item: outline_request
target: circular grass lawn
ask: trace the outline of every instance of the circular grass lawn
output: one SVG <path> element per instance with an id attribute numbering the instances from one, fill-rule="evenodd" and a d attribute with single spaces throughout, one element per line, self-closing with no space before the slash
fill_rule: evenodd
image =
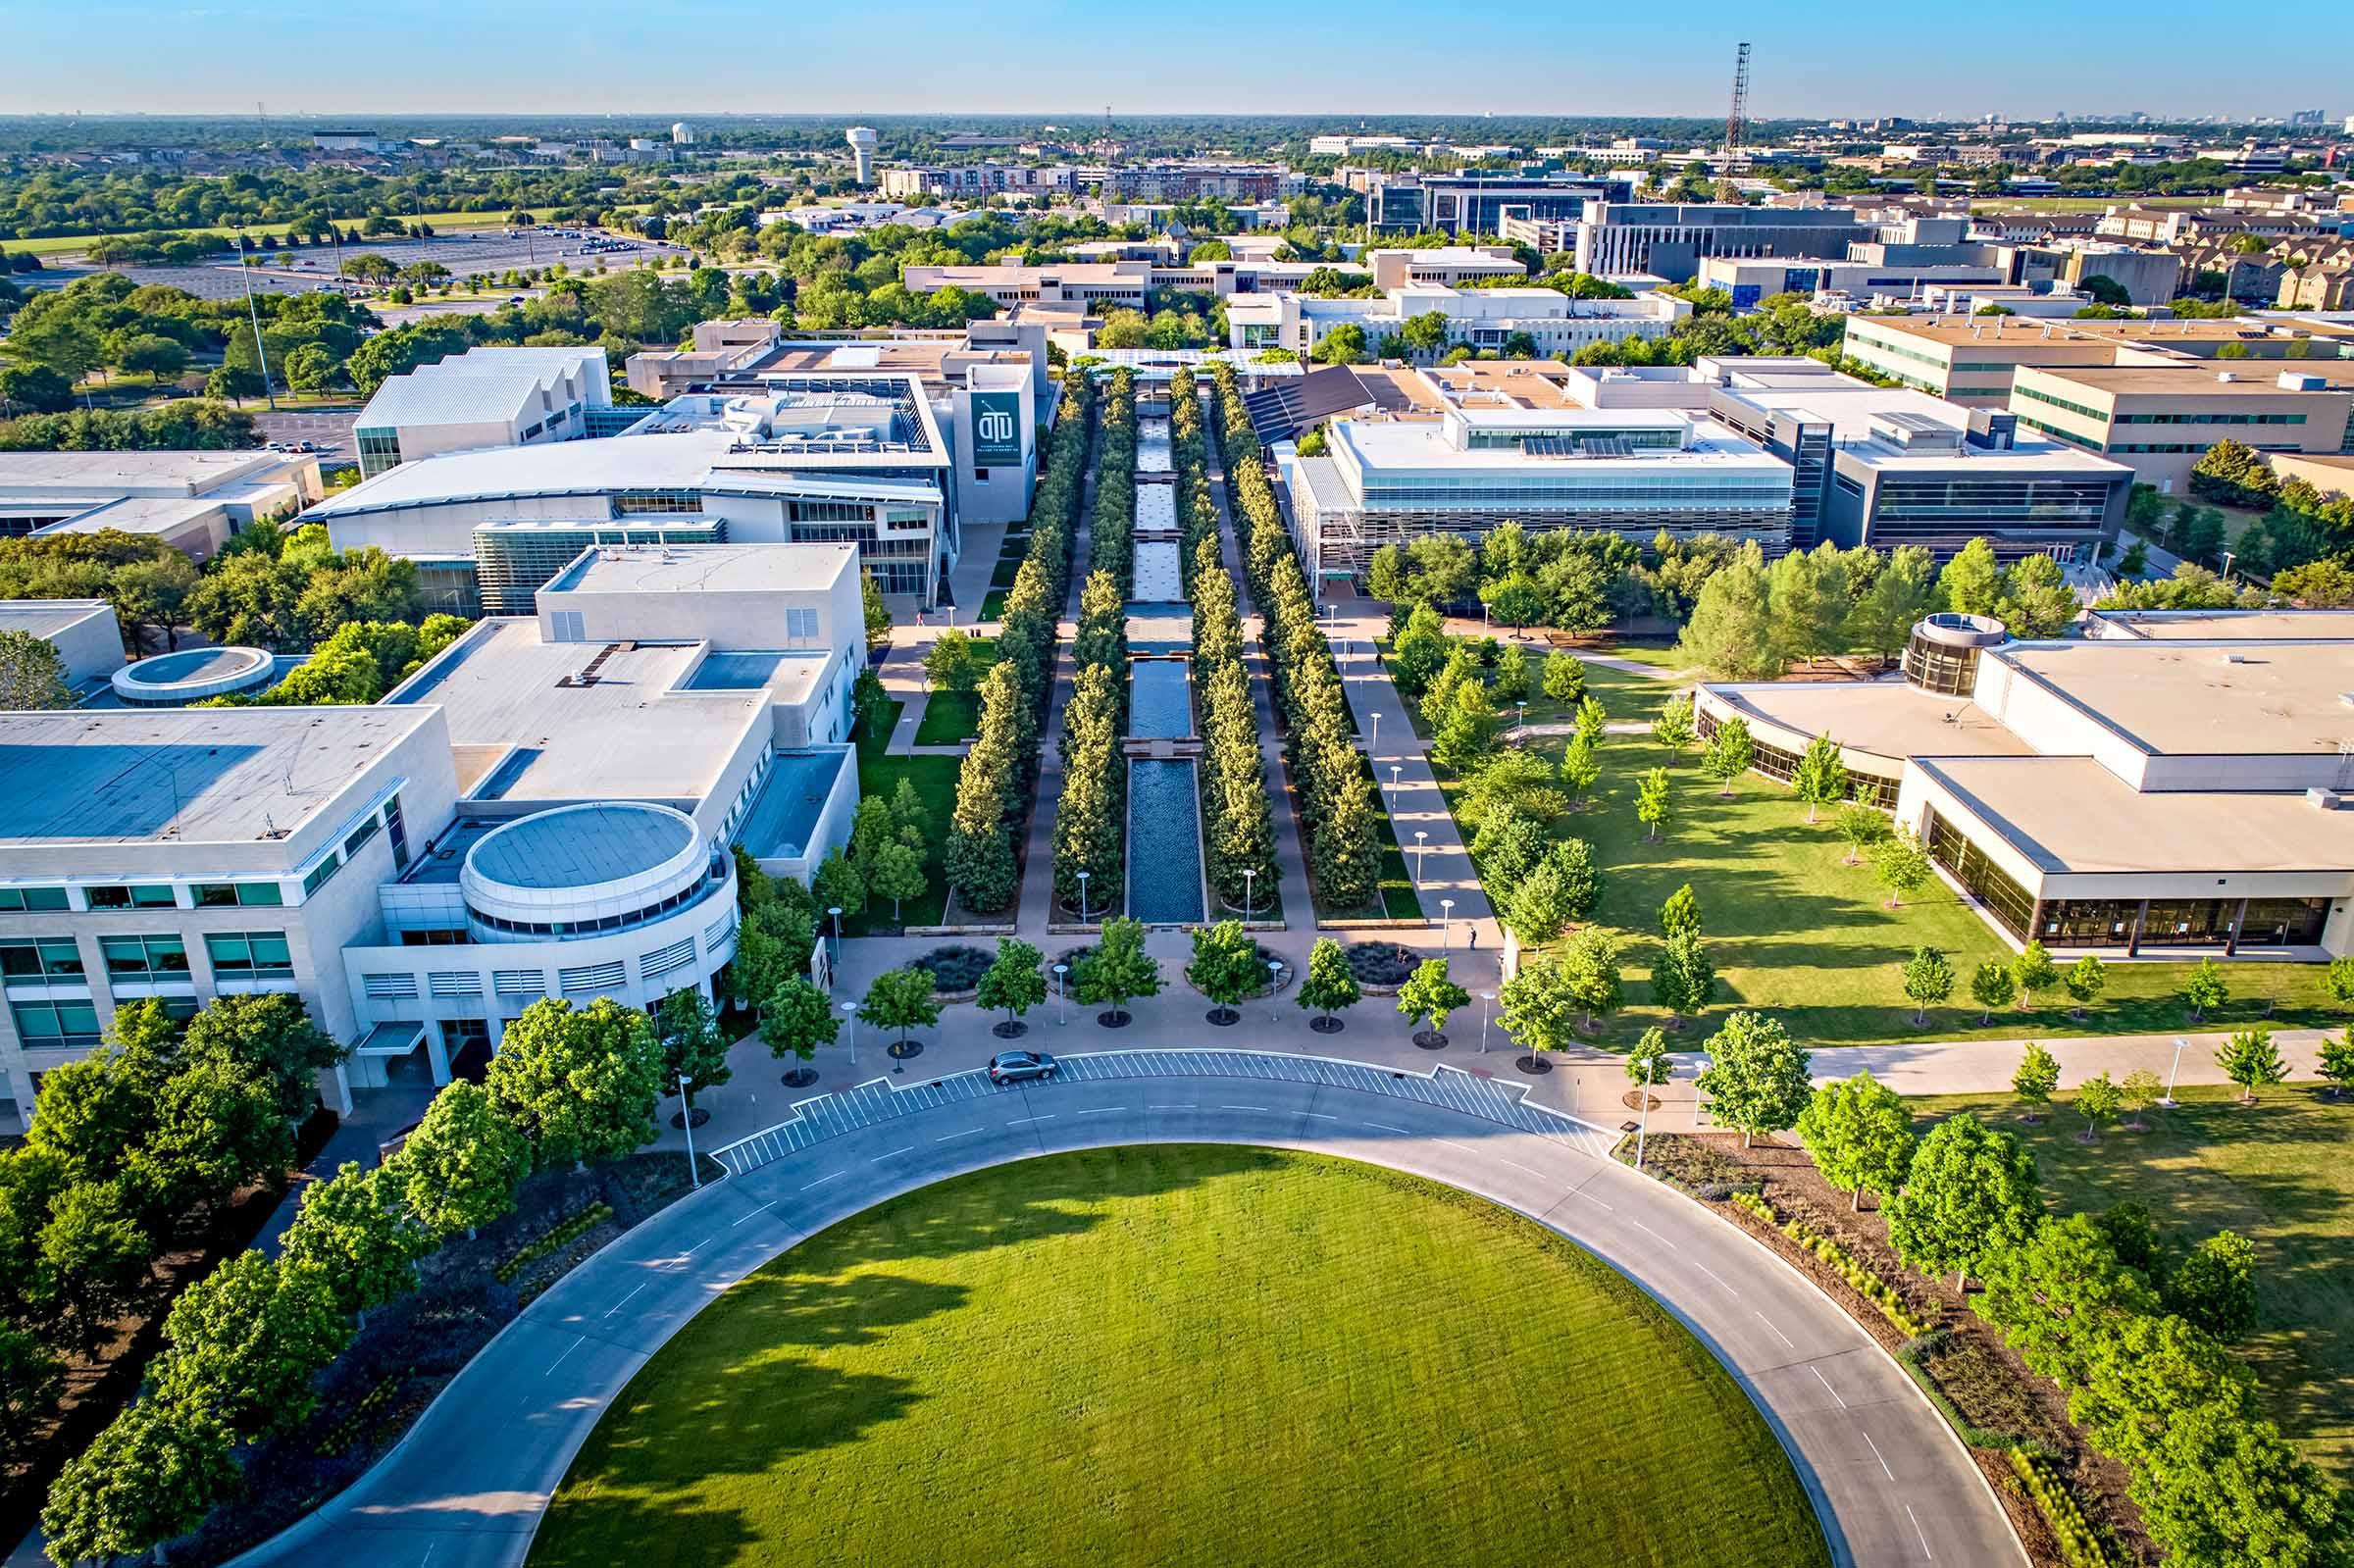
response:
<path id="1" fill-rule="evenodd" d="M 1572 1244 L 1502 1208 L 1419 1179 L 1342 1159 L 1222 1145 L 1148 1145 L 1037 1158 L 938 1184 L 843 1222 L 786 1253 L 701 1312 L 639 1373 L 589 1437 L 537 1533 L 534 1565 L 831 1563 L 930 1565 L 1355 1563 L 1603 1564 L 1826 1563 L 1823 1540 L 1790 1463 L 1749 1399 L 1696 1340 L 1618 1275 Z"/>

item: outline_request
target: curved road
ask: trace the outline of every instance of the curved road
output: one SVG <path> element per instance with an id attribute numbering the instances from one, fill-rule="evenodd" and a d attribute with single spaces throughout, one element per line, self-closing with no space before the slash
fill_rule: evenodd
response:
<path id="1" fill-rule="evenodd" d="M 1045 1153 L 1144 1141 L 1236 1142 L 1316 1151 L 1391 1166 L 1491 1198 L 1570 1238 L 1629 1276 L 1702 1339 L 1759 1403 L 1796 1464 L 1839 1563 L 1886 1565 L 2024 1563 L 2010 1525 L 1967 1453 L 1910 1380 L 1838 1307 L 1759 1244 L 1688 1200 L 1606 1158 L 1612 1135 L 1520 1104 L 1517 1087 L 1445 1068 L 1425 1077 L 1336 1062 L 1237 1051 L 1170 1051 L 1066 1058 L 1063 1082 L 998 1089 L 972 1072 L 894 1089 L 882 1082 L 805 1103 L 793 1123 L 721 1151 L 734 1173 L 625 1235 L 543 1294 L 458 1375 L 401 1443 L 354 1486 L 302 1524 L 235 1561 L 240 1565 L 334 1562 L 338 1568 L 511 1568 L 523 1562 L 539 1516 L 593 1423 L 654 1350 L 720 1291 L 806 1237 L 879 1201 L 966 1171 Z"/>

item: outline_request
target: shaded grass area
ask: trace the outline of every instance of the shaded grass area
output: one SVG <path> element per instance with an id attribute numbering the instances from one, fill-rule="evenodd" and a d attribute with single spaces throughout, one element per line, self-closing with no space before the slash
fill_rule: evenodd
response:
<path id="1" fill-rule="evenodd" d="M 1009 590 L 993 588 L 986 593 L 977 618 L 983 622 L 1000 621 Z"/>
<path id="2" fill-rule="evenodd" d="M 1703 908 L 1707 945 L 1719 973 L 1718 1005 L 1682 1038 L 1694 1045 L 1733 1006 L 1772 1011 L 1802 1043 L 1872 1043 L 1913 1039 L 2008 1038 L 2179 1030 L 2187 1021 L 2178 993 L 2191 964 L 2113 961 L 2106 993 L 2081 1020 L 2071 1017 L 2065 992 L 2049 992 L 2040 1008 L 2000 1010 L 1987 1025 L 1968 998 L 1968 976 L 1983 960 L 2009 961 L 2012 949 L 1941 881 L 1933 881 L 1898 910 L 1890 910 L 1868 864 L 1848 866 L 1828 811 L 1814 825 L 1786 786 L 1753 774 L 1737 781 L 1728 799 L 1700 772 L 1694 752 L 1673 756 L 1644 736 L 1612 736 L 1602 746 L 1603 774 L 1590 806 L 1555 823 L 1555 835 L 1584 836 L 1593 846 L 1605 885 L 1595 920 L 1628 937 L 1624 960 L 1629 1007 L 1603 1027 L 1599 1041 L 1621 1050 L 1665 1014 L 1649 1003 L 1648 967 L 1658 948 L 1657 911 L 1677 886 L 1690 883 Z M 2327 1005 L 2322 966 L 2244 962 L 2221 964 L 2233 998 L 2201 1027 L 2215 1030 L 2266 1019 L 2281 1024 L 2328 1025 L 2339 1019 Z M 1958 974 L 1957 994 L 1918 1028 L 1902 995 L 1901 967 L 1918 943 L 1943 948 Z M 1659 842 L 1647 842 L 1633 812 L 1640 776 L 1659 765 L 1671 771 L 1673 818 Z M 1566 742 L 1557 738 L 1535 749 L 1557 765 Z M 1451 806 L 1460 800 L 1461 781 L 1441 773 Z"/>
<path id="3" fill-rule="evenodd" d="M 2056 1212 L 2102 1208 L 2127 1198 L 2147 1205 L 2175 1259 L 2217 1229 L 2233 1229 L 2256 1243 L 2258 1259 L 2259 1330 L 2235 1349 L 2262 1381 L 2271 1414 L 2341 1486 L 2354 1482 L 2354 1271 L 2343 1262 L 2354 1234 L 2354 1188 L 2344 1177 L 2354 1153 L 2354 1101 L 2332 1101 L 2316 1086 L 2269 1088 L 2255 1106 L 2239 1104 L 2231 1087 L 2181 1088 L 2178 1108 L 2144 1112 L 2147 1132 L 2112 1129 L 2095 1144 L 2077 1140 L 2085 1125 L 2061 1098 L 2035 1125 L 2020 1121 L 2021 1103 L 2009 1096 L 1952 1096 L 1915 1100 L 1919 1126 L 1960 1111 L 1973 1112 L 2021 1138 L 2032 1150 Z"/>
<path id="4" fill-rule="evenodd" d="M 932 814 L 923 856 L 928 887 L 921 897 L 904 901 L 900 907 L 900 924 L 938 925 L 945 915 L 947 893 L 943 856 L 961 762 L 956 757 L 886 755 L 889 740 L 904 704 L 893 699 L 884 705 L 882 716 L 871 733 L 862 727 L 856 736 L 860 796 L 892 798 L 901 778 L 909 779 Z M 898 931 L 889 899 L 873 898 L 865 910 L 844 916 L 842 927 L 844 936 L 887 934 Z"/>
<path id="5" fill-rule="evenodd" d="M 977 738 L 981 702 L 979 689 L 969 692 L 932 691 L 914 735 L 915 745 L 954 744 Z M 976 682 L 985 677 L 997 661 L 998 651 L 995 639 L 974 638 Z"/>
<path id="6" fill-rule="evenodd" d="M 1407 1176 L 1322 1156 L 1225 1146 L 1154 1145 L 1053 1156 L 978 1173 L 914 1192 L 828 1230 L 753 1275 L 691 1322 L 640 1371 L 588 1440 L 532 1546 L 537 1565 L 609 1564 L 645 1552 L 679 1562 L 1402 1563 L 1825 1564 L 1828 1554 L 1790 1464 L 1748 1398 L 1697 1341 L 1625 1280 L 1566 1240 L 1482 1201 Z M 1707 1477 L 1706 1505 L 1691 1505 L 1691 1478 Z"/>

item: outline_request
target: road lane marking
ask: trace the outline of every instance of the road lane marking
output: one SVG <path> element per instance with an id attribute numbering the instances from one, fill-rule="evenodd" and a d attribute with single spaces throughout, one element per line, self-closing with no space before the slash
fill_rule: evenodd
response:
<path id="1" fill-rule="evenodd" d="M 1712 1280 L 1728 1292 L 1738 1296 L 1739 1292 L 1706 1264 L 1696 1263 L 1696 1266 L 1709 1276 Z"/>
<path id="2" fill-rule="evenodd" d="M 1222 1104 L 1219 1108 L 1228 1110 L 1259 1112 L 1266 1112 L 1269 1108 L 1259 1105 L 1230 1104 Z"/>
<path id="3" fill-rule="evenodd" d="M 1472 1147 L 1458 1140 L 1443 1138 L 1434 1138 L 1433 1141 L 1469 1153 L 1476 1154 L 1480 1152 Z"/>
<path id="4" fill-rule="evenodd" d="M 1848 1408 L 1848 1403 L 1828 1382 L 1817 1368 L 1810 1364 L 1809 1369 L 1826 1391 L 1830 1393 L 1842 1409 Z"/>
<path id="5" fill-rule="evenodd" d="M 1504 1163 L 1541 1180 L 1547 1179 L 1545 1173 L 1538 1171 L 1519 1162 L 1508 1159 L 1501 1162 Z"/>
<path id="6" fill-rule="evenodd" d="M 629 1301 L 645 1289 L 648 1282 L 641 1282 L 605 1312 L 602 1316 L 608 1319 L 618 1313 Z"/>
<path id="7" fill-rule="evenodd" d="M 813 1181 L 803 1186 L 799 1190 L 806 1191 L 845 1175 L 847 1171 L 836 1171 Z"/>
<path id="8" fill-rule="evenodd" d="M 1123 1106 L 1086 1108 L 1073 1113 L 1077 1115 L 1105 1114 L 1124 1112 L 1127 1108 Z"/>
<path id="9" fill-rule="evenodd" d="M 1302 1113 L 1303 1119 L 1312 1119 L 1336 1121 L 1340 1119 L 1336 1116 L 1319 1113 Z"/>
<path id="10" fill-rule="evenodd" d="M 1912 1520 L 1925 1559 L 1933 1562 L 1935 1560 L 1923 1530 L 1911 1504 L 1907 1503 L 1908 1517 Z"/>
<path id="11" fill-rule="evenodd" d="M 961 1132 L 945 1135 L 934 1139 L 936 1143 L 947 1141 L 967 1137 L 975 1136 L 987 1130 L 983 1128 L 973 1128 Z"/>
<path id="12" fill-rule="evenodd" d="M 688 1249 L 677 1258 L 676 1262 L 683 1263 L 709 1242 L 713 1238 L 707 1237 Z"/>
<path id="13" fill-rule="evenodd" d="M 1572 1195 L 1579 1197 L 1602 1208 L 1607 1212 L 1615 1212 L 1613 1206 L 1585 1192 L 1582 1189 L 1572 1189 Z"/>
<path id="14" fill-rule="evenodd" d="M 1148 1111 L 1191 1111 L 1199 1108 L 1197 1103 L 1165 1103 L 1163 1104 L 1150 1104 L 1146 1107 Z"/>
<path id="15" fill-rule="evenodd" d="M 1655 1230 L 1639 1220 L 1630 1220 L 1631 1224 L 1644 1231 L 1664 1245 L 1671 1249 L 1675 1249 L 1675 1243 L 1666 1239 Z"/>
<path id="16" fill-rule="evenodd" d="M 572 1344 L 567 1346 L 549 1366 L 543 1376 L 550 1376 L 567 1356 L 577 1349 L 582 1341 L 577 1339 Z"/>
<path id="17" fill-rule="evenodd" d="M 907 1145 L 870 1158 L 869 1163 L 878 1163 L 895 1158 L 902 1154 L 913 1151 L 914 1145 Z"/>
<path id="18" fill-rule="evenodd" d="M 1009 1121 L 1004 1125 L 1012 1127 L 1027 1125 L 1054 1118 L 1050 1112 L 1049 1114 L 1014 1119 Z"/>
<path id="19" fill-rule="evenodd" d="M 775 1199 L 761 1205 L 730 1224 L 734 1228 L 756 1217 L 761 1213 L 775 1206 Z"/>
<path id="20" fill-rule="evenodd" d="M 1408 1136 L 1412 1136 L 1410 1130 L 1387 1124 L 1369 1121 L 1365 1121 L 1360 1125 L 1381 1131 Z"/>
<path id="21" fill-rule="evenodd" d="M 1753 1310 L 1753 1315 L 1757 1316 L 1787 1347 L 1795 1349 L 1795 1343 L 1775 1325 L 1760 1311 Z"/>
<path id="22" fill-rule="evenodd" d="M 1893 1474 L 1876 1444 L 1867 1431 L 1862 1434 L 1874 1458 L 1879 1464 L 1888 1480 L 1893 1483 L 1894 1479 Z"/>

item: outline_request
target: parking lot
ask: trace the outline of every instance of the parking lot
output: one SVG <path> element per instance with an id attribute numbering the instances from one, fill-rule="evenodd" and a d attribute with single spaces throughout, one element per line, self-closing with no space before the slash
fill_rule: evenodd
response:
<path id="1" fill-rule="evenodd" d="M 358 410 L 286 412 L 254 411 L 255 430 L 264 442 L 281 443 L 311 441 L 319 447 L 317 454 L 323 469 L 355 464 L 357 460 L 353 431 Z"/>
<path id="2" fill-rule="evenodd" d="M 341 246 L 342 261 L 363 254 L 381 255 L 399 269 L 430 260 L 449 269 L 455 278 L 546 267 L 561 261 L 572 271 L 617 270 L 649 262 L 659 256 L 685 253 L 685 247 L 631 238 L 612 251 L 588 252 L 586 247 L 593 236 L 583 230 L 570 237 L 536 230 L 511 236 L 492 230 L 439 235 L 422 241 L 389 237 L 352 242 Z M 58 287 L 98 271 L 118 272 L 139 285 L 164 284 L 206 299 L 242 298 L 244 284 L 237 262 L 231 257 L 190 267 L 129 266 L 102 269 L 90 266 L 52 267 L 18 278 L 23 285 Z M 256 290 L 299 293 L 334 283 L 338 263 L 335 246 L 289 247 L 263 253 L 263 264 L 249 270 Z M 479 302 L 461 307 L 469 312 L 491 308 Z"/>

